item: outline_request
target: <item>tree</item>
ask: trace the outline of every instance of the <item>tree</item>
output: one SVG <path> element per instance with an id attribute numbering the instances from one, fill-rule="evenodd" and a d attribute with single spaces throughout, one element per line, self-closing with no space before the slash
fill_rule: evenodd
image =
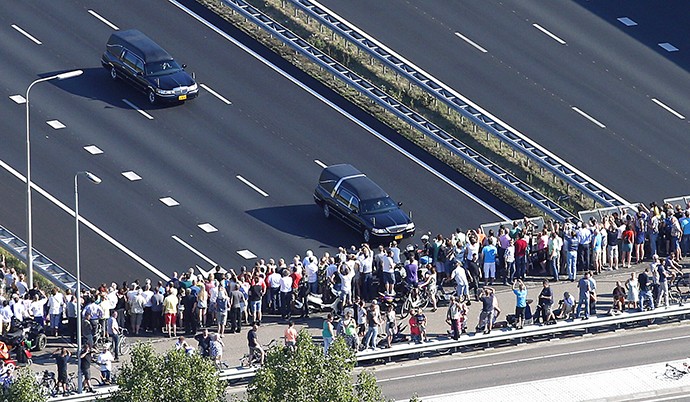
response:
<path id="1" fill-rule="evenodd" d="M 39 391 L 39 385 L 34 373 L 27 367 L 19 369 L 20 370 L 15 374 L 15 378 L 8 389 L 0 391 L 0 400 L 6 402 L 44 402 L 48 399 Z"/>
<path id="2" fill-rule="evenodd" d="M 274 347 L 267 352 L 265 363 L 257 372 L 255 378 L 248 386 L 247 397 L 248 402 L 268 402 L 280 400 L 287 400 L 297 402 L 378 402 L 387 401 L 382 394 L 373 375 L 367 371 L 360 372 L 355 385 L 353 381 L 353 371 L 355 364 L 355 357 L 342 338 L 337 339 L 330 347 L 328 356 L 324 356 L 322 348 L 315 344 L 307 331 L 301 330 L 298 336 L 296 351 L 291 352 L 281 347 Z"/>
<path id="3" fill-rule="evenodd" d="M 149 343 L 138 343 L 133 346 L 131 354 L 131 362 L 124 365 L 120 371 L 117 381 L 118 388 L 112 398 L 113 402 L 193 401 L 198 402 L 217 402 L 223 400 L 225 390 L 225 386 L 218 376 L 218 372 L 211 361 L 197 354 L 187 355 L 183 350 L 171 350 L 164 354 L 156 354 Z"/>

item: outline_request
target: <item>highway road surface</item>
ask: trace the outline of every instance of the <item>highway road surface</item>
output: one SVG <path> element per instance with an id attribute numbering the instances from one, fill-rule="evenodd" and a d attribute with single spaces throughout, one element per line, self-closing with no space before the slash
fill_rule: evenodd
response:
<path id="1" fill-rule="evenodd" d="M 359 236 L 342 224 L 325 220 L 311 198 L 322 165 L 349 162 L 365 172 L 412 212 L 419 231 L 450 233 L 457 227 L 467 228 L 520 215 L 405 141 L 363 112 L 305 76 L 200 7 L 195 8 L 221 28 L 210 28 L 175 1 L 144 2 L 122 1 L 116 3 L 79 1 L 43 2 L 8 2 L 0 15 L 0 59 L 4 60 L 0 76 L 2 136 L 0 180 L 4 199 L 0 206 L 0 223 L 25 239 L 25 125 L 23 97 L 29 84 L 39 77 L 80 68 L 85 73 L 74 79 L 41 83 L 31 90 L 31 130 L 35 247 L 70 271 L 74 263 L 73 216 L 54 205 L 61 203 L 69 212 L 73 206 L 73 176 L 78 171 L 89 170 L 104 180 L 98 187 L 85 181 L 80 187 L 80 212 L 90 225 L 82 231 L 82 271 L 84 281 L 93 285 L 103 282 L 165 277 L 197 264 L 206 269 L 216 263 L 229 267 L 254 264 L 256 257 L 291 258 L 309 248 L 321 252 L 361 242 Z M 203 84 L 199 98 L 178 106 L 148 106 L 144 96 L 121 82 L 113 82 L 99 63 L 107 38 L 115 29 L 139 28 L 164 47 Z"/>
<path id="2" fill-rule="evenodd" d="M 610 1 L 606 2 L 578 1 L 547 2 L 536 0 L 440 1 L 400 0 L 383 2 L 318 0 L 322 4 L 507 123 L 624 198 L 632 202 L 647 202 L 687 194 L 690 167 L 682 150 L 690 147 L 690 109 L 689 50 L 687 46 L 689 3 L 685 1 L 649 2 Z"/>

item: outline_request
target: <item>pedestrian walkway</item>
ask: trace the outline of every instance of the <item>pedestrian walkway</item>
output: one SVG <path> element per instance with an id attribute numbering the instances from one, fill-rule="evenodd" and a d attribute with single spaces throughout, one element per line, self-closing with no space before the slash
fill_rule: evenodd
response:
<path id="1" fill-rule="evenodd" d="M 655 363 L 647 365 L 576 375 L 513 384 L 432 396 L 419 396 L 426 402 L 450 402 L 470 400 L 492 400 L 517 402 L 522 401 L 528 402 L 551 401 L 617 401 L 643 399 L 683 400 L 690 391 L 690 374 L 685 375 L 678 379 L 665 378 L 666 363 Z M 686 360 L 670 362 L 675 367 L 681 367 Z M 677 395 L 669 399 L 664 396 Z"/>

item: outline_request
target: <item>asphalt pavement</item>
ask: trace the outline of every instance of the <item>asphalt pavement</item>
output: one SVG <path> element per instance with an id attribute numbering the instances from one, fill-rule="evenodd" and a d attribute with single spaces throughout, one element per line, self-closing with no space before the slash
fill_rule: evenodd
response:
<path id="1" fill-rule="evenodd" d="M 389 129 L 194 2 L 184 1 L 219 27 L 206 26 L 175 1 L 99 3 L 72 1 L 56 3 L 30 1 L 8 4 L 0 18 L 0 58 L 7 61 L 0 79 L 4 101 L 0 113 L 4 135 L 0 153 L 3 202 L 0 208 L 0 223 L 25 239 L 25 190 L 21 180 L 25 170 L 25 104 L 14 95 L 22 95 L 33 79 L 56 72 L 82 68 L 84 74 L 73 79 L 39 84 L 31 91 L 32 180 L 34 184 L 34 246 L 71 272 L 75 263 L 73 209 L 73 177 L 77 171 L 90 170 L 104 181 L 96 187 L 84 182 L 80 187 L 80 210 L 84 225 L 81 246 L 82 280 L 89 284 L 163 278 L 197 264 L 206 269 L 218 262 L 227 268 L 253 264 L 256 258 L 289 258 L 308 249 L 323 251 L 361 243 L 360 236 L 343 224 L 325 220 L 311 198 L 322 165 L 348 162 L 361 169 L 413 214 L 419 232 L 451 233 L 457 227 L 476 227 L 482 223 L 504 220 L 485 207 L 487 203 L 513 219 L 520 214 L 408 142 Z M 99 61 L 108 37 L 114 29 L 139 28 L 165 48 L 203 84 L 200 97 L 179 106 L 148 106 L 144 96 L 121 82 L 112 82 Z M 462 186 L 478 197 L 476 202 L 458 190 Z M 67 211 L 54 207 L 61 202 Z"/>
<path id="2" fill-rule="evenodd" d="M 688 49 L 683 46 L 687 33 L 689 4 L 683 0 L 662 3 L 617 1 L 605 2 L 547 2 L 536 0 L 442 1 L 387 1 L 383 2 L 318 0 L 316 4 L 322 4 L 511 126 L 631 202 L 647 202 L 684 194 L 690 171 L 680 150 L 690 145 L 687 134 L 689 111 Z M 637 25 L 627 26 L 618 20 L 627 16 Z M 659 45 L 668 42 L 678 50 L 669 52 Z"/>

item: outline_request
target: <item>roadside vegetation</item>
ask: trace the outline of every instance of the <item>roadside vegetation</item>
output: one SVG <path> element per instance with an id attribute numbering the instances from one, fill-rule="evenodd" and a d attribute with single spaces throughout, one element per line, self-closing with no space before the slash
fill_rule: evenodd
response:
<path id="1" fill-rule="evenodd" d="M 594 201 L 510 147 L 439 101 L 412 82 L 399 75 L 342 38 L 336 33 L 292 6 L 291 2 L 278 0 L 247 0 L 254 6 L 297 34 L 308 42 L 383 90 L 469 146 L 543 193 L 572 212 L 599 207 Z M 296 66 L 322 82 L 437 158 L 460 172 L 498 197 L 517 208 L 526 216 L 542 216 L 542 211 L 440 146 L 434 141 L 388 112 L 360 93 L 339 80 L 241 16 L 220 1 L 196 0 L 224 18 Z"/>

